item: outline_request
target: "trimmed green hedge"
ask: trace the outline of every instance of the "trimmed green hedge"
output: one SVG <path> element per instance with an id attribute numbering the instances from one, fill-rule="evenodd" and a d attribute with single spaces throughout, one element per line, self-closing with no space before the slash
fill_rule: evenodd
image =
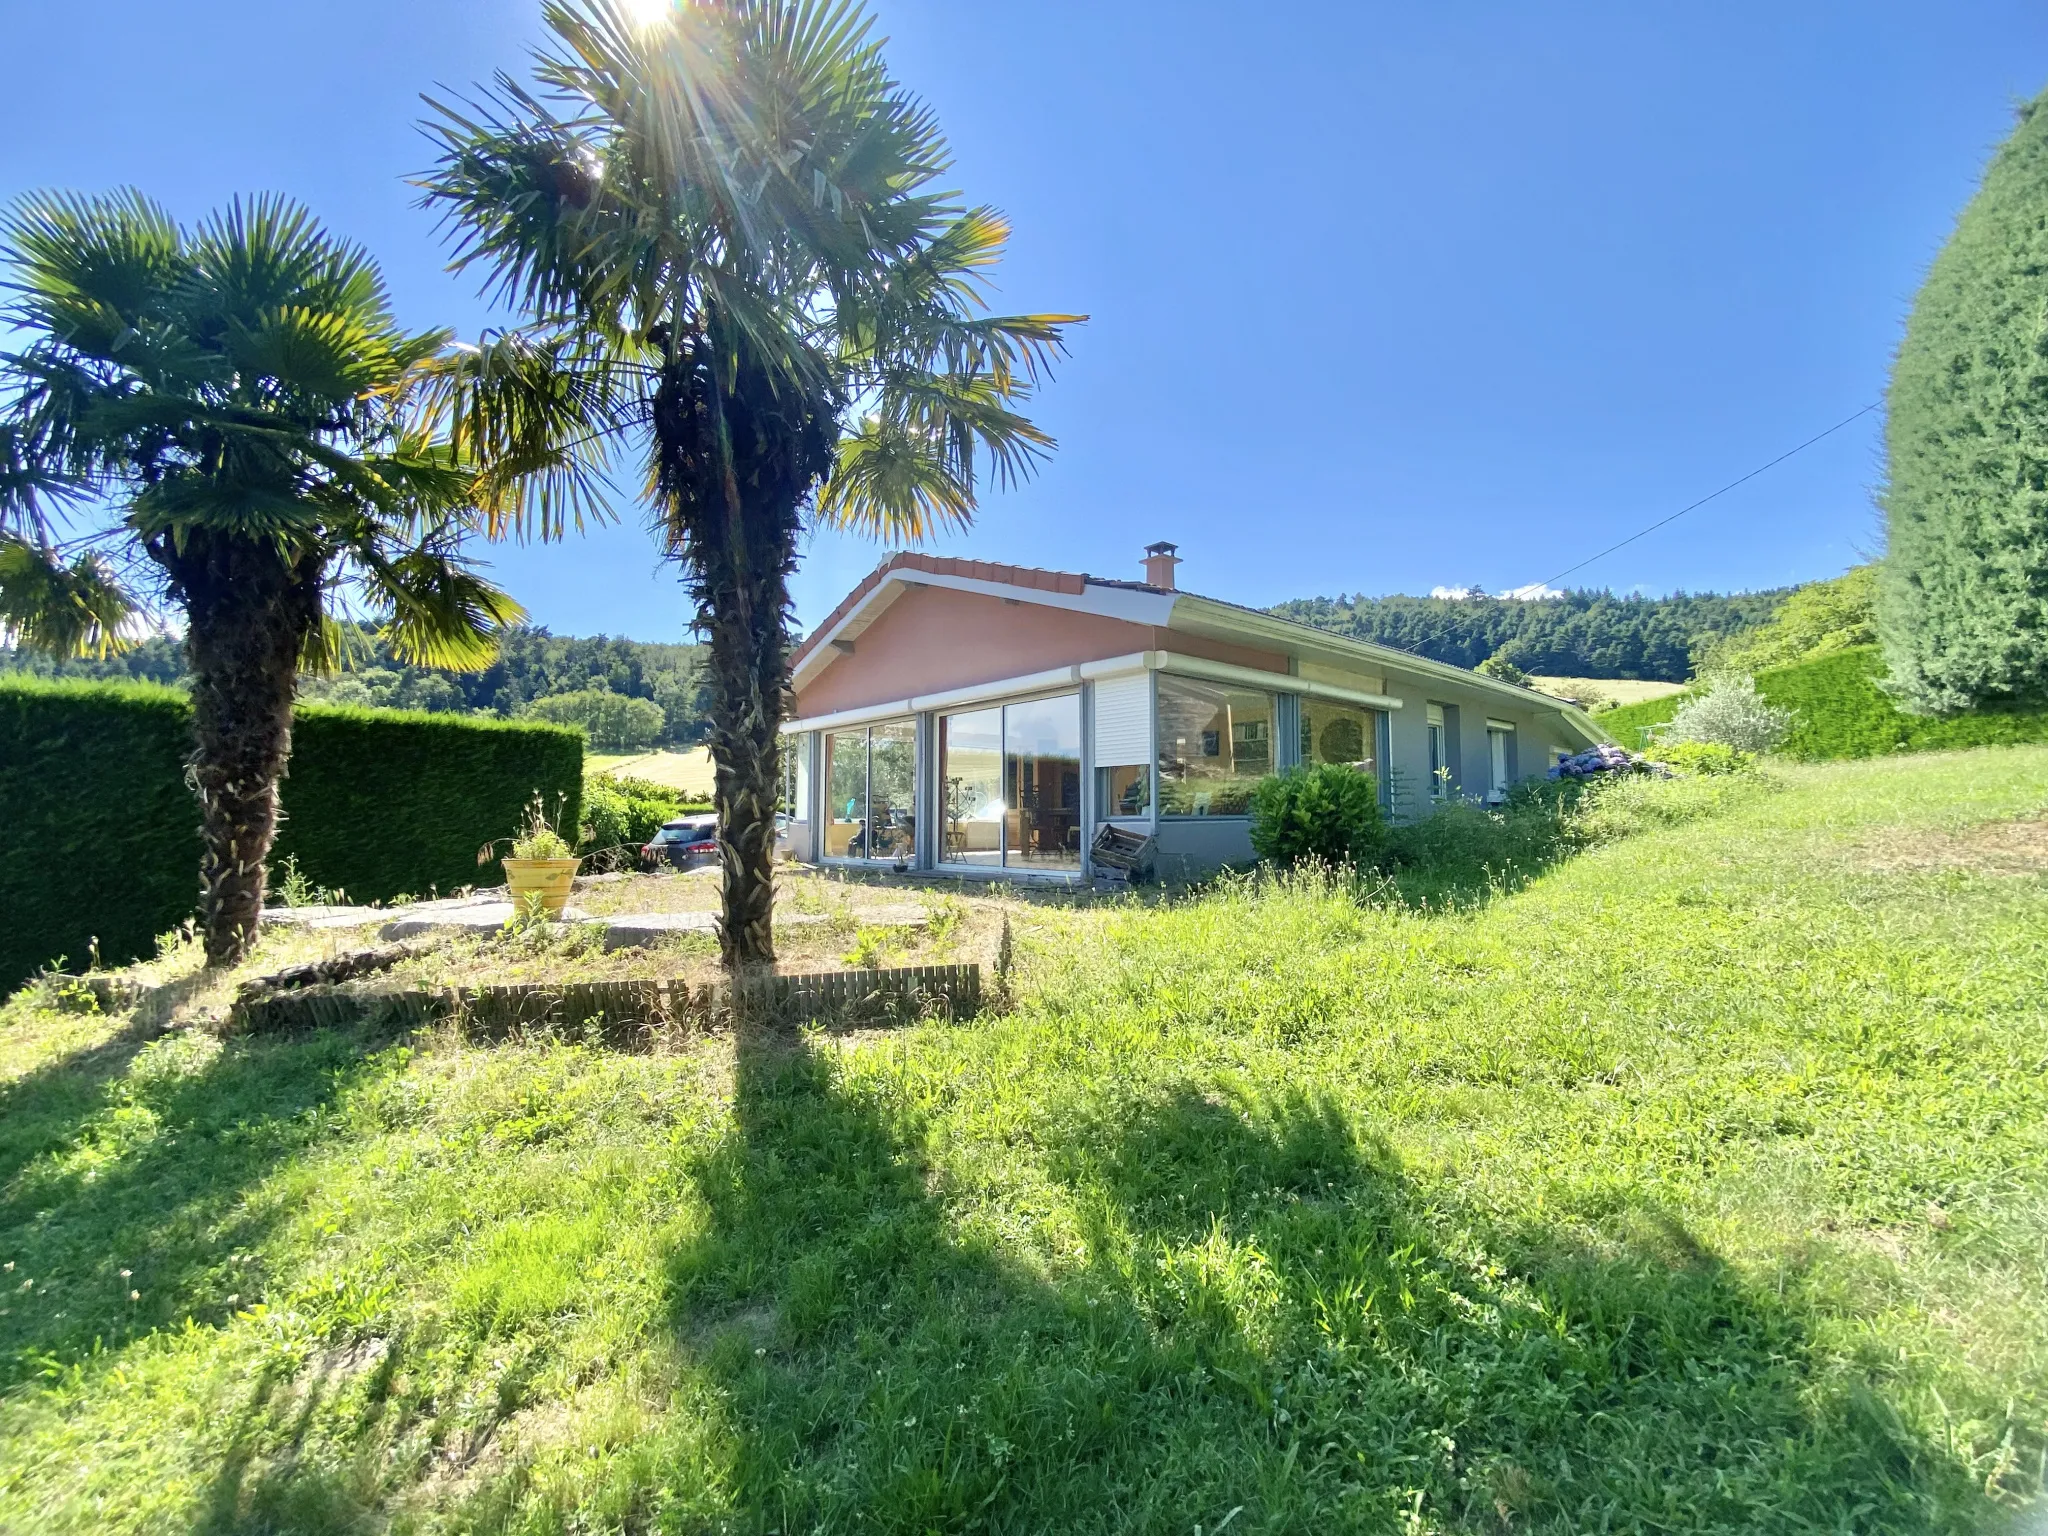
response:
<path id="1" fill-rule="evenodd" d="M 190 742 L 189 703 L 168 687 L 0 680 L 0 928 L 0 993 L 54 960 L 81 967 L 96 935 L 103 960 L 118 964 L 150 953 L 155 938 L 193 915 L 199 856 L 196 805 L 183 779 Z M 311 882 L 368 902 L 499 881 L 501 870 L 475 864 L 482 843 L 511 835 L 536 791 L 570 829 L 580 814 L 583 746 L 580 732 L 541 724 L 307 705 L 297 710 L 293 758 L 281 792 L 285 819 L 273 853 L 273 870 L 289 855 Z"/>
<path id="2" fill-rule="evenodd" d="M 381 901 L 503 881 L 498 863 L 479 868 L 475 857 L 483 843 L 513 836 L 533 795 L 540 793 L 548 815 L 573 843 L 581 814 L 583 738 L 578 730 L 535 722 L 482 720 L 465 716 L 307 705 L 296 711 L 292 758 L 281 792 L 284 819 L 271 856 L 274 870 L 289 856 L 314 885 L 343 890 L 355 901 Z"/>
<path id="3" fill-rule="evenodd" d="M 146 684 L 51 683 L 0 679 L 0 996 L 44 965 L 61 960 L 75 970 L 86 966 L 95 936 L 103 959 L 116 964 L 151 953 L 155 938 L 183 922 L 196 908 L 200 851 L 195 800 L 183 777 L 190 744 L 190 707 L 182 692 Z"/>
<path id="4" fill-rule="evenodd" d="M 1902 714 L 1877 684 L 1885 675 L 1882 654 L 1874 645 L 1841 650 L 1790 666 L 1759 672 L 1757 686 L 1768 701 L 1799 712 L 1792 731 L 1781 750 L 1786 756 L 1808 760 L 1855 758 L 1905 751 L 1946 750 L 1988 745 L 2048 742 L 2048 709 L 1990 709 L 1942 718 Z M 1661 726 L 1672 718 L 1686 695 L 1681 694 L 1613 710 L 1596 718 L 1622 746 L 1639 749 L 1642 728 Z"/>

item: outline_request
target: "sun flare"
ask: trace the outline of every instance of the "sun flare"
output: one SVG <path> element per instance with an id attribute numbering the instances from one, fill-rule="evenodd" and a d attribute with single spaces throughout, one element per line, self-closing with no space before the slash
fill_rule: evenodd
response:
<path id="1" fill-rule="evenodd" d="M 668 20 L 676 8 L 677 0 L 620 0 L 621 8 L 634 26 L 644 30 L 656 27 Z"/>

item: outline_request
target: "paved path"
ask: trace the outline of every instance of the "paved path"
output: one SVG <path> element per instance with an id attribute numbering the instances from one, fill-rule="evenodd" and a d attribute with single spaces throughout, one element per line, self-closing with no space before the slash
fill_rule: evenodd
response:
<path id="1" fill-rule="evenodd" d="M 264 922 L 321 931 L 377 927 L 379 939 L 390 941 L 436 934 L 484 934 L 501 930 L 516 917 L 515 904 L 494 892 L 476 896 L 423 902 L 396 908 L 356 906 L 308 906 L 265 909 Z M 597 918 L 573 906 L 566 908 L 560 921 L 570 924 L 603 923 L 605 950 L 648 946 L 677 934 L 716 932 L 717 914 L 710 911 L 626 913 Z M 901 907 L 856 916 L 863 927 L 917 927 L 928 920 L 920 908 Z M 782 912 L 776 915 L 777 927 L 819 925 L 829 920 L 826 915 Z"/>

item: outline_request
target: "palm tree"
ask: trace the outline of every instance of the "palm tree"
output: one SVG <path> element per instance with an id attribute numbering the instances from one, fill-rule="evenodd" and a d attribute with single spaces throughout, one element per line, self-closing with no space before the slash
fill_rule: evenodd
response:
<path id="1" fill-rule="evenodd" d="M 1006 485 L 1029 472 L 1053 443 L 1018 411 L 1077 315 L 987 315 L 982 291 L 1009 233 L 1000 215 L 933 190 L 948 161 L 933 115 L 889 77 L 869 20 L 855 0 L 551 0 L 532 90 L 504 76 L 474 103 L 433 103 L 442 155 L 423 188 L 455 232 L 457 268 L 478 267 L 528 322 L 489 339 L 448 382 L 456 436 L 493 479 L 490 506 L 501 532 L 552 538 L 604 508 L 605 475 L 621 455 L 639 461 L 659 546 L 681 563 L 710 652 L 711 730 L 723 865 L 722 958 L 733 968 L 772 960 L 773 813 L 789 647 L 787 583 L 807 520 L 909 542 L 970 521 L 981 475 Z"/>
<path id="2" fill-rule="evenodd" d="M 28 339 L 21 350 L 0 356 L 0 630 L 15 641 L 63 653 L 117 647 L 151 591 L 182 612 L 193 693 L 192 779 L 202 812 L 201 911 L 208 964 L 238 962 L 256 938 L 299 668 L 336 662 L 345 632 L 329 612 L 338 603 L 381 619 L 387 639 L 423 665 L 483 666 L 519 607 L 461 562 L 457 545 L 474 520 L 475 476 L 428 430 L 446 334 L 405 332 L 394 320 L 378 269 L 362 250 L 329 237 L 304 209 L 276 197 L 236 203 L 189 233 L 137 192 L 105 196 L 31 195 L 0 221 L 0 256 L 11 269 L 11 300 L 0 314 Z"/>

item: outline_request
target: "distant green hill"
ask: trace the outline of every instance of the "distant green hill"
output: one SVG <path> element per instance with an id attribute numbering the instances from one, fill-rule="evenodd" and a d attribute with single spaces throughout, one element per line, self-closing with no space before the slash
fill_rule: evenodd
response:
<path id="1" fill-rule="evenodd" d="M 1885 675 L 1882 655 L 1874 644 L 1834 651 L 1791 665 L 1758 672 L 1757 687 L 1771 703 L 1798 711 L 1794 727 L 1783 748 L 1786 755 L 1805 760 L 1858 758 L 1894 753 L 2048 741 L 2048 708 L 1998 709 L 1940 718 L 1904 715 L 1877 685 Z M 1635 750 L 1644 744 L 1644 730 L 1668 723 L 1688 694 L 1678 694 L 1602 713 L 1597 720 L 1620 744 Z"/>
<path id="2" fill-rule="evenodd" d="M 1463 598 L 1335 596 L 1292 600 L 1268 610 L 1277 616 L 1358 639 L 1398 647 L 1437 661 L 1470 668 L 1499 653 L 1526 673 L 1581 678 L 1683 682 L 1691 679 L 1696 658 L 1769 620 L 1788 595 L 1785 590 L 1741 594 L 1679 593 L 1664 597 L 1622 596 L 1602 590 L 1576 590 L 1548 599 L 1495 598 L 1481 594 Z"/>

